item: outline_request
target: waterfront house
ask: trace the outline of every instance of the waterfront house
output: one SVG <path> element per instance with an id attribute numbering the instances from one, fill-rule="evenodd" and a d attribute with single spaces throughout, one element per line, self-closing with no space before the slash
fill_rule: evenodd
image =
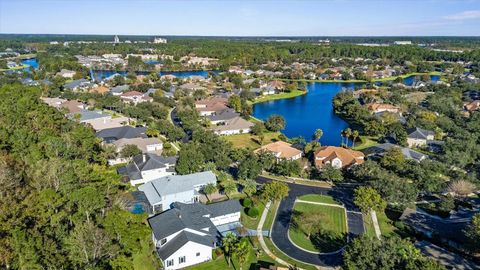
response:
<path id="1" fill-rule="evenodd" d="M 193 265 L 212 260 L 212 256 L 213 250 L 221 245 L 222 234 L 224 235 L 229 231 L 240 226 L 240 215 L 242 208 L 238 200 L 231 200 L 213 204 L 205 205 L 198 203 L 190 204 L 174 203 L 172 209 L 149 218 L 148 222 L 152 230 L 154 245 L 162 262 L 164 269 L 169 270 L 184 268 Z"/>
<path id="2" fill-rule="evenodd" d="M 301 158 L 302 156 L 302 151 L 299 150 L 295 148 L 290 144 L 286 142 L 282 141 L 277 141 L 263 146 L 255 151 L 255 153 L 259 153 L 266 152 L 272 153 L 277 159 L 278 160 L 297 160 Z"/>
<path id="3" fill-rule="evenodd" d="M 268 86 L 276 90 L 283 90 L 285 87 L 285 83 L 283 81 L 277 80 L 275 80 L 270 82 L 269 81 Z"/>
<path id="4" fill-rule="evenodd" d="M 217 179 L 214 173 L 209 171 L 208 171 L 184 175 L 171 175 L 151 180 L 140 186 L 138 189 L 144 192 L 154 212 L 160 212 L 171 208 L 174 202 L 189 203 L 194 203 L 199 201 L 202 189 L 208 184 L 212 184 L 216 185 Z"/>
<path id="5" fill-rule="evenodd" d="M 390 104 L 380 103 L 371 103 L 366 105 L 368 109 L 369 110 L 373 113 L 385 112 L 385 111 L 393 113 L 400 113 L 401 111 L 402 110 L 398 107 Z"/>
<path id="6" fill-rule="evenodd" d="M 65 78 L 72 79 L 76 73 L 75 71 L 65 69 L 61 69 L 61 71 L 56 73 L 56 76 L 59 76 Z"/>
<path id="7" fill-rule="evenodd" d="M 117 169 L 117 171 L 127 179 L 130 183 L 133 186 L 146 183 L 152 180 L 175 174 L 175 166 L 177 159 L 176 157 L 166 157 L 160 156 L 149 151 L 141 154 L 134 157 L 130 163 Z M 150 150 L 156 151 L 160 144 L 158 141 L 149 141 L 148 139 L 144 139 L 141 147 Z M 124 144 L 117 142 L 113 143 L 124 147 Z"/>
<path id="8" fill-rule="evenodd" d="M 314 161 L 316 167 L 320 169 L 326 165 L 330 165 L 335 168 L 348 168 L 352 166 L 364 163 L 364 154 L 361 152 L 346 148 L 333 146 L 324 146 L 315 151 L 314 156 L 315 160 Z"/>
<path id="9" fill-rule="evenodd" d="M 246 120 L 238 116 L 224 122 L 224 123 L 225 124 L 212 127 L 211 129 L 215 134 L 220 135 L 229 135 L 240 134 L 249 133 L 254 125 L 253 123 Z"/>
<path id="10" fill-rule="evenodd" d="M 434 140 L 434 135 L 436 134 L 432 131 L 423 129 L 416 127 L 407 130 L 407 143 L 409 147 L 415 147 L 428 145 L 427 144 L 428 141 Z"/>

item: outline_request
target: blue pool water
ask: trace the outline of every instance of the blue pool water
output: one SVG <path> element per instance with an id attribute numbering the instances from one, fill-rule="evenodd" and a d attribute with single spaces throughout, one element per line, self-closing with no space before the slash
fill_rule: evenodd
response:
<path id="1" fill-rule="evenodd" d="M 272 114 L 277 114 L 283 116 L 286 121 L 286 128 L 282 132 L 288 137 L 294 137 L 303 136 L 307 141 L 311 140 L 313 134 L 317 128 L 323 129 L 323 136 L 320 141 L 322 145 L 340 145 L 342 140 L 341 135 L 341 131 L 349 126 L 348 124 L 334 113 L 332 101 L 335 95 L 343 89 L 353 89 L 357 86 L 361 86 L 361 84 L 346 83 L 321 83 L 317 82 L 307 84 L 308 94 L 289 99 L 276 100 L 255 104 L 253 110 L 253 116 L 260 119 L 265 120 Z M 414 83 L 415 77 L 413 76 L 405 79 L 405 84 L 410 85 Z M 439 80 L 440 76 L 431 76 L 434 81 Z"/>
<path id="2" fill-rule="evenodd" d="M 25 59 L 21 61 L 22 64 L 27 65 L 30 67 L 30 66 L 34 68 L 34 69 L 38 69 L 39 65 L 37 60 L 36 58 L 32 58 L 30 59 Z"/>
<path id="3" fill-rule="evenodd" d="M 137 203 L 133 205 L 130 211 L 131 213 L 136 214 L 141 214 L 145 213 L 145 211 L 142 204 L 141 203 Z"/>

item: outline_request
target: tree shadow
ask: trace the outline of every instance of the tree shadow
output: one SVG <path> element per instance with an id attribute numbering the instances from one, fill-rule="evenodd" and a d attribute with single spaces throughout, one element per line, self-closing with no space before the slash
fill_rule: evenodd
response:
<path id="1" fill-rule="evenodd" d="M 315 233 L 311 235 L 310 240 L 316 249 L 322 252 L 333 252 L 338 250 L 342 248 L 346 243 L 346 233 L 335 233 L 331 231 L 325 230 L 320 229 Z"/>

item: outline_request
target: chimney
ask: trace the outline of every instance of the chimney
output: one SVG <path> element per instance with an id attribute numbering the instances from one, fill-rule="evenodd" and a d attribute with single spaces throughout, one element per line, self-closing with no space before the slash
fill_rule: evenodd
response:
<path id="1" fill-rule="evenodd" d="M 146 161 L 146 155 L 144 152 L 142 155 L 143 159 L 143 163 L 147 162 Z"/>

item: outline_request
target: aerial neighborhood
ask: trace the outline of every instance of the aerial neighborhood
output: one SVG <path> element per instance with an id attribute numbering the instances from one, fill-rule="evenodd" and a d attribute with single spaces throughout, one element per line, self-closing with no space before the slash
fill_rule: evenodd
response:
<path id="1" fill-rule="evenodd" d="M 59 37 L 46 35 L 38 37 L 22 36 L 0 39 L 0 181 L 6 190 L 1 191 L 0 269 L 324 269 L 480 269 L 480 264 L 480 67 L 479 38 L 452 39 L 375 37 L 367 38 L 250 38 L 240 39 L 110 35 Z"/>

